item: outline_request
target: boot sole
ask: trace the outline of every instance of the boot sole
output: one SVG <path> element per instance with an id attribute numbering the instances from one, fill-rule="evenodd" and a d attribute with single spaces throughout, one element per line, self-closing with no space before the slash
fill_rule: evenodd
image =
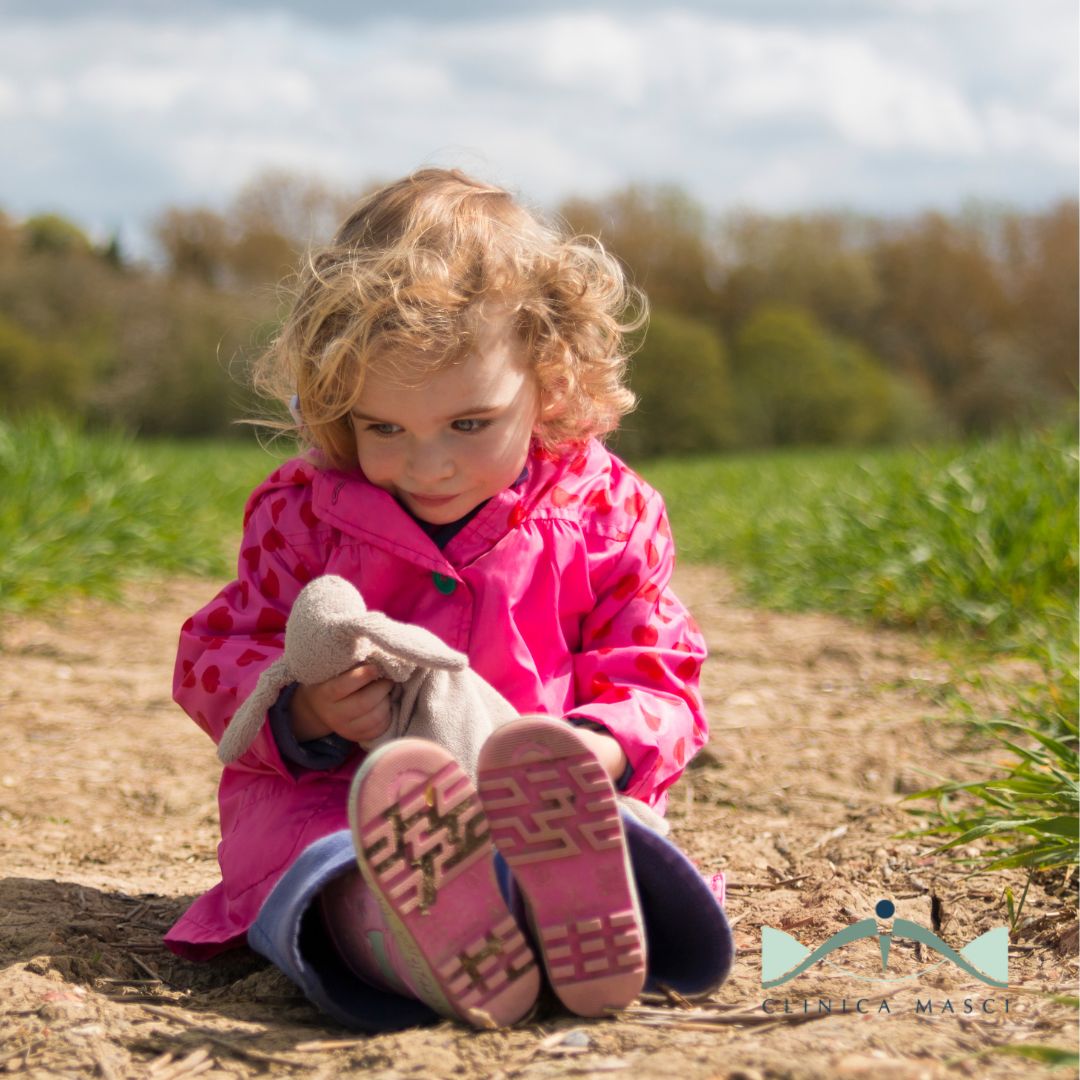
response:
<path id="1" fill-rule="evenodd" d="M 627 1006 L 640 994 L 646 975 L 644 932 L 613 785 L 594 755 L 565 723 L 541 719 L 522 719 L 498 729 L 485 743 L 480 754 L 478 787 L 495 845 L 506 860 L 526 902 L 550 985 L 564 1005 L 579 1016 L 600 1016 Z"/>
<path id="2" fill-rule="evenodd" d="M 481 1028 L 506 1027 L 522 1019 L 534 1006 L 541 982 L 534 955 L 503 900 L 495 877 L 488 821 L 471 780 L 447 751 L 427 740 L 399 739 L 372 752 L 354 778 L 349 797 L 350 823 L 360 871 L 380 901 L 408 970 L 405 976 L 423 1001 L 437 1012 Z"/>

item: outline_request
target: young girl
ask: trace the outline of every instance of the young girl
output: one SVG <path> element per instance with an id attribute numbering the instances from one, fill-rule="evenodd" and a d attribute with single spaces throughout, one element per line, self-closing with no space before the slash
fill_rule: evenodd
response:
<path id="1" fill-rule="evenodd" d="M 705 648 L 698 628 L 668 588 L 675 554 L 661 497 L 598 442 L 630 408 L 620 318 L 635 299 L 616 262 L 595 242 L 564 238 L 517 204 L 506 192 L 451 171 L 425 169 L 366 197 L 327 247 L 309 259 L 292 313 L 263 362 L 260 384 L 292 405 L 305 454 L 276 469 L 248 500 L 237 578 L 182 627 L 174 684 L 175 699 L 216 742 L 266 666 L 281 655 L 287 616 L 300 589 L 318 575 L 337 574 L 356 585 L 368 608 L 434 632 L 528 719 L 510 722 L 484 744 L 476 785 L 442 747 L 404 738 L 364 753 L 389 724 L 395 686 L 370 665 L 357 666 L 323 683 L 286 687 L 249 751 L 223 771 L 219 794 L 221 883 L 195 902 L 165 938 L 180 955 L 203 959 L 246 942 L 280 966 L 329 1016 L 358 1030 L 386 1030 L 451 1016 L 479 1026 L 503 1026 L 530 1015 L 545 977 L 566 1008 L 593 1016 L 627 1005 L 644 986 L 707 994 L 725 978 L 731 961 L 731 935 L 719 903 L 689 862 L 662 835 L 617 811 L 616 790 L 663 811 L 667 790 L 708 736 L 697 685 Z"/>

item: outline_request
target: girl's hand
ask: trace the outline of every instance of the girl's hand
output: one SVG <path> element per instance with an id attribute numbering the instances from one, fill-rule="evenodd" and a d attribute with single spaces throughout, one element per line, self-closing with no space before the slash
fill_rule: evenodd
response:
<path id="1" fill-rule="evenodd" d="M 290 704 L 292 730 L 298 741 L 303 742 L 333 733 L 360 744 L 369 743 L 385 733 L 391 722 L 390 693 L 394 685 L 391 680 L 379 677 L 373 665 L 359 665 L 327 681 L 317 684 L 302 684 L 297 687 Z"/>

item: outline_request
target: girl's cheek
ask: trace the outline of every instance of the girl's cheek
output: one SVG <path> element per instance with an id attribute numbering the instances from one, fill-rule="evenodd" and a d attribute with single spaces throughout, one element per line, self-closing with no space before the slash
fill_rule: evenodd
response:
<path id="1" fill-rule="evenodd" d="M 392 468 L 392 454 L 387 452 L 386 448 L 372 445 L 365 439 L 358 442 L 358 460 L 361 468 L 370 481 L 376 482 L 385 476 Z"/>

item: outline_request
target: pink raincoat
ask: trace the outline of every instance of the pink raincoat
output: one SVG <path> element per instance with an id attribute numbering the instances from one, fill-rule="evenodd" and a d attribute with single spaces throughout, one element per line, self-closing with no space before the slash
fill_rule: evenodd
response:
<path id="1" fill-rule="evenodd" d="M 697 685 L 705 650 L 701 633 L 668 587 L 675 553 L 661 497 L 595 440 L 583 450 L 559 458 L 532 447 L 525 481 L 496 495 L 441 551 L 390 494 L 370 484 L 360 472 L 323 471 L 302 457 L 283 464 L 251 495 L 247 506 L 238 577 L 183 626 L 175 671 L 174 698 L 216 742 L 263 670 L 282 651 L 285 620 L 304 583 L 329 572 L 354 582 L 369 607 L 428 629 L 458 651 L 521 712 L 580 717 L 600 723 L 619 740 L 634 771 L 626 792 L 663 810 L 669 788 L 708 735 Z M 308 844 L 347 825 L 346 794 L 362 753 L 329 772 L 305 770 L 282 759 L 267 723 L 251 748 L 223 773 L 219 789 L 221 882 L 195 902 L 165 938 L 172 950 L 198 960 L 241 943 L 271 887 Z"/>

